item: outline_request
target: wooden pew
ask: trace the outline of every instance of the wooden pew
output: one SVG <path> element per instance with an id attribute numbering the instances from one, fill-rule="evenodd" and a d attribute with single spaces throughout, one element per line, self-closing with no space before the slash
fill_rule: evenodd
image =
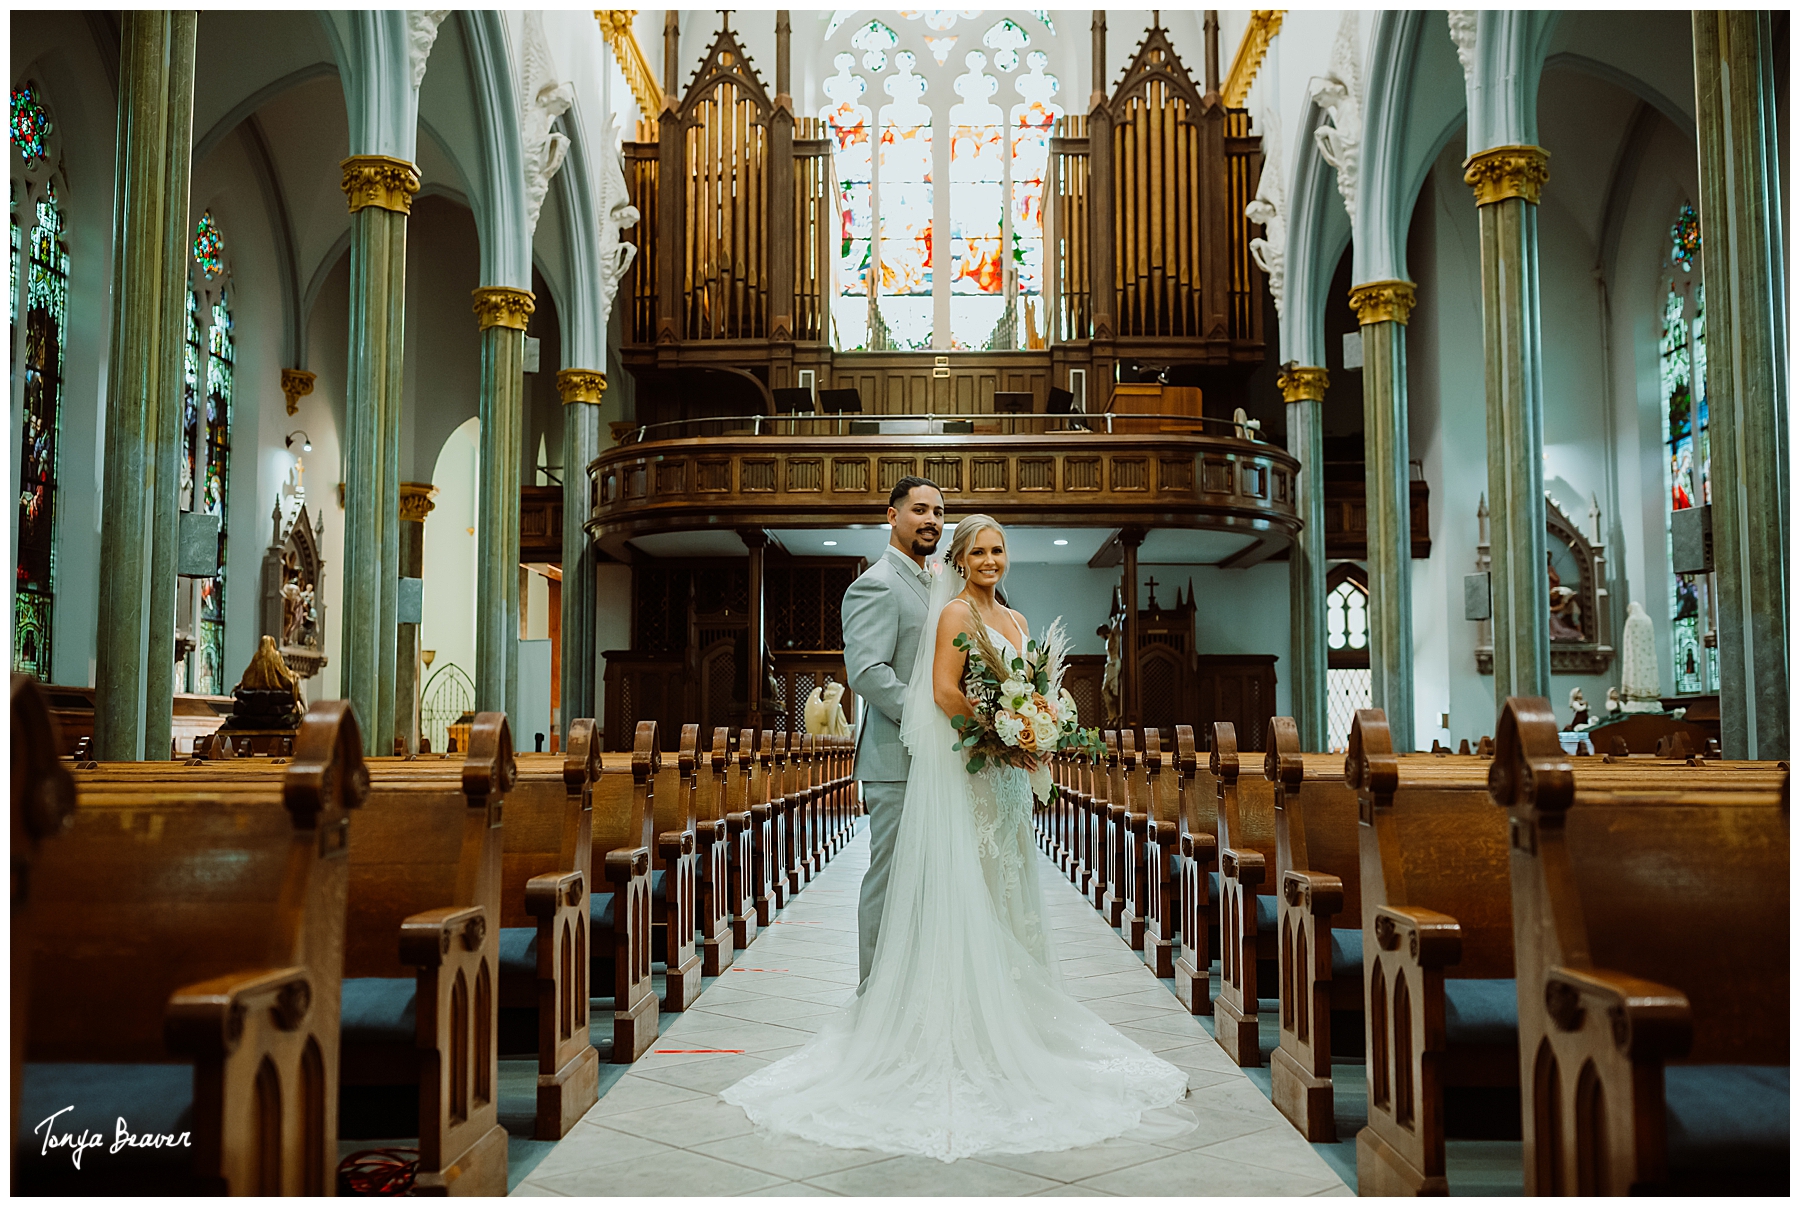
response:
<path id="1" fill-rule="evenodd" d="M 1548 700 L 1513 697 L 1500 716 L 1490 786 L 1510 825 L 1512 911 L 1519 986 L 1519 1075 L 1523 1098 L 1525 1186 L 1527 1194 L 1785 1195 L 1789 1189 L 1789 884 L 1788 765 L 1614 767 L 1563 755 Z"/>
<path id="2" fill-rule="evenodd" d="M 1214 1007 L 1215 1039 L 1241 1068 L 1261 1065 L 1258 962 L 1276 959 L 1278 937 L 1275 898 L 1268 877 L 1268 865 L 1275 858 L 1273 785 L 1263 777 L 1243 776 L 1233 725 L 1227 721 L 1214 724 L 1214 741 L 1209 763 L 1217 784 L 1217 835 L 1220 885 L 1219 910 L 1221 985 Z"/>
<path id="3" fill-rule="evenodd" d="M 579 717 L 570 724 L 564 753 L 518 755 L 518 779 L 507 799 L 503 864 L 500 1001 L 503 1018 L 514 1009 L 529 1017 L 538 1063 L 534 1138 L 560 1140 L 597 1100 L 599 1060 L 589 1034 L 590 894 L 592 882 L 592 809 L 594 785 L 599 776 L 601 736 L 592 719 Z"/>
<path id="4" fill-rule="evenodd" d="M 655 721 L 638 722 L 632 754 L 604 754 L 594 796 L 592 865 L 601 872 L 604 889 L 590 894 L 590 982 L 593 987 L 610 986 L 614 1003 L 612 1064 L 630 1064 L 647 1051 L 657 1037 L 660 1011 L 652 983 L 651 856 L 654 840 L 654 787 L 661 760 Z"/>
<path id="5" fill-rule="evenodd" d="M 732 864 L 739 844 L 730 834 L 727 816 L 730 811 L 728 801 L 729 729 L 716 727 L 703 765 L 697 769 L 699 781 L 696 854 L 697 876 L 696 917 L 702 976 L 717 977 L 731 964 L 734 952 L 733 935 Z"/>
<path id="6" fill-rule="evenodd" d="M 430 773 L 422 761 L 378 779 L 349 837 L 349 916 L 346 933 L 342 1074 L 345 1087 L 416 1086 L 420 1159 L 414 1186 L 416 1194 L 503 1194 L 506 1186 L 507 1134 L 498 1121 L 498 973 L 504 802 L 517 778 L 510 729 L 503 713 L 477 713 L 457 780 Z"/>
<path id="7" fill-rule="evenodd" d="M 801 735 L 778 730 L 775 736 L 775 773 L 771 794 L 771 804 L 778 802 L 784 820 L 782 828 L 782 867 L 786 880 L 789 900 L 797 895 L 810 879 L 803 851 L 805 841 L 802 805 L 804 793 L 799 784 L 801 747 Z"/>
<path id="8" fill-rule="evenodd" d="M 1136 748 L 1136 734 L 1129 729 L 1120 732 L 1120 785 L 1123 806 L 1119 834 L 1122 845 L 1120 867 L 1122 873 L 1120 923 L 1121 936 L 1132 950 L 1142 952 L 1145 944 L 1145 922 L 1148 911 L 1146 853 L 1149 785 Z"/>
<path id="9" fill-rule="evenodd" d="M 656 839 L 656 858 L 651 878 L 653 928 L 666 972 L 662 1009 L 671 1013 L 684 1011 L 698 998 L 701 982 L 701 964 L 695 941 L 696 857 L 697 817 L 698 725 L 683 725 L 676 763 L 662 766 L 656 777 L 654 800 Z"/>
<path id="10" fill-rule="evenodd" d="M 740 733 L 730 784 L 730 811 L 727 816 L 729 830 L 736 844 L 732 875 L 734 949 L 746 949 L 762 927 L 768 925 L 774 909 L 773 885 L 769 877 L 768 849 L 772 839 L 772 825 L 766 804 L 759 801 L 756 792 L 757 772 L 755 731 L 745 727 Z"/>
<path id="11" fill-rule="evenodd" d="M 770 820 L 770 836 L 765 865 L 772 890 L 774 911 L 782 910 L 796 889 L 790 889 L 786 851 L 789 845 L 789 821 L 782 786 L 782 770 L 785 766 L 785 735 L 766 729 L 760 732 L 756 784 L 757 798 Z M 761 919 L 763 925 L 769 925 L 769 919 Z"/>
<path id="12" fill-rule="evenodd" d="M 1180 794 L 1178 762 L 1173 756 L 1165 759 L 1158 730 L 1145 730 L 1146 818 L 1144 827 L 1145 911 L 1146 928 L 1143 949 L 1145 961 L 1159 979 L 1173 977 L 1176 927 L 1177 868 L 1180 858 Z"/>
<path id="13" fill-rule="evenodd" d="M 1272 1102 L 1311 1143 L 1336 1142 L 1331 1061 L 1335 1048 L 1341 1055 L 1355 1050 L 1356 1042 L 1341 1034 L 1354 1024 L 1360 1040 L 1363 999 L 1362 928 L 1334 926 L 1334 918 L 1360 923 L 1362 913 L 1357 795 L 1345 782 L 1342 755 L 1302 753 L 1296 724 L 1291 717 L 1274 717 L 1271 722 L 1264 777 L 1273 785 L 1276 850 L 1275 882 L 1279 915 L 1279 1045 L 1271 1058 Z"/>
<path id="14" fill-rule="evenodd" d="M 1369 708 L 1356 713 L 1345 764 L 1346 780 L 1358 793 L 1363 932 L 1368 1125 L 1357 1136 L 1358 1189 L 1361 1194 L 1448 1194 L 1444 1163 L 1447 1091 L 1470 1088 L 1504 1102 L 1518 1082 L 1517 1010 L 1506 816 L 1488 798 L 1486 764 L 1478 758 L 1395 756 L 1382 711 Z M 1511 1109 L 1502 1104 L 1491 1123 Z"/>
<path id="15" fill-rule="evenodd" d="M 294 759 L 275 774 L 220 782 L 111 781 L 84 787 L 60 837 L 43 845 L 30 871 L 28 929 L 14 931 L 14 950 L 28 959 L 28 977 L 13 985 L 28 1005 L 26 1064 L 18 1078 L 13 1192 L 23 1194 L 323 1194 L 331 1191 L 337 1156 L 340 1023 L 337 994 L 345 951 L 346 832 L 367 790 L 355 721 L 342 701 L 314 704 L 302 722 Z M 47 1133 L 79 1135 L 89 1127 L 105 1146 L 76 1164 L 70 1147 L 44 1148 Z M 110 1150 L 122 1125 L 137 1137 L 168 1136 L 167 1145 Z M 41 791 L 52 779 L 38 781 L 40 815 L 62 795 Z M 28 735 L 14 730 L 15 759 Z"/>
<path id="16" fill-rule="evenodd" d="M 1119 731 L 1106 731 L 1103 735 L 1106 751 L 1104 766 L 1104 807 L 1100 815 L 1104 838 L 1102 865 L 1104 876 L 1096 891 L 1096 907 L 1100 909 L 1110 927 L 1119 928 L 1122 924 L 1125 894 L 1124 874 L 1125 862 L 1125 802 L 1122 746 Z"/>
<path id="17" fill-rule="evenodd" d="M 77 798 L 74 783 L 58 754 L 65 749 L 60 730 L 44 692 L 28 675 L 12 674 L 11 910 L 12 938 L 10 958 L 11 1026 L 11 1115 L 17 1129 L 26 1047 L 31 976 L 30 944 L 25 940 L 32 932 L 31 877 L 42 843 L 61 833 L 70 822 Z"/>
<path id="18" fill-rule="evenodd" d="M 1217 926 L 1217 900 L 1212 888 L 1217 862 L 1216 782 L 1209 765 L 1203 766 L 1197 760 L 1194 734 L 1191 725 L 1176 726 L 1176 759 L 1179 793 L 1179 863 L 1175 870 L 1178 889 L 1178 948 L 1175 954 L 1174 973 L 1177 997 L 1193 1016 L 1213 1013 L 1210 972 L 1212 947 L 1210 931 Z"/>

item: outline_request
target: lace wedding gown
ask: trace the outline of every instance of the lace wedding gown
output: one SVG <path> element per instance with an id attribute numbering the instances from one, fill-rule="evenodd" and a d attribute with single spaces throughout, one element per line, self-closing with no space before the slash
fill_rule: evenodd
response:
<path id="1" fill-rule="evenodd" d="M 986 1152 L 1015 1153 L 1067 1150 L 1121 1135 L 1165 1139 L 1192 1128 L 1192 1115 L 1176 1103 L 1187 1094 L 1187 1074 L 1129 1040 L 1064 991 L 1042 911 L 1027 775 L 1017 768 L 993 768 L 971 776 L 951 748 L 956 735 L 931 695 L 931 657 L 939 612 L 955 592 L 952 576 L 938 572 L 905 709 L 901 734 L 913 756 L 874 964 L 863 993 L 797 1051 L 745 1078 L 721 1093 L 762 1128 L 835 1147 L 924 1155 L 949 1161 Z"/>

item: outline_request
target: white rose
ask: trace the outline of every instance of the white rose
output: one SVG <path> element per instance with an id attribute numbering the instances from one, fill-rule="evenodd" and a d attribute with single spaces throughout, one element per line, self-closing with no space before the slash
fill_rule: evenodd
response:
<path id="1" fill-rule="evenodd" d="M 1017 715 L 1004 710 L 996 713 L 994 720 L 994 729 L 1003 742 L 1009 745 L 1016 746 L 1025 722 Z"/>

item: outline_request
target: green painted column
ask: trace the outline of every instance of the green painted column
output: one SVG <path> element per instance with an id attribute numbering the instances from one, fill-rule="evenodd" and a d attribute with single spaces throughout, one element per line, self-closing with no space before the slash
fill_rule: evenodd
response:
<path id="1" fill-rule="evenodd" d="M 145 672 L 144 752 L 146 758 L 168 758 L 172 749 L 172 700 L 175 687 L 175 637 L 179 527 L 179 485 L 185 366 L 185 301 L 191 232 L 189 216 L 195 49 L 198 13 L 189 11 L 170 12 L 164 174 L 163 304 L 158 319 L 160 372 L 154 413 L 149 425 L 154 451 L 146 466 L 145 484 L 150 500 L 151 546 Z"/>
<path id="2" fill-rule="evenodd" d="M 1548 153 L 1537 146 L 1512 145 L 1477 152 L 1465 162 L 1465 181 L 1472 186 L 1478 208 L 1481 252 L 1491 566 L 1490 570 L 1496 717 L 1510 696 L 1550 696 L 1550 645 L 1543 459 L 1543 381 L 1538 255 L 1537 204 L 1548 175 Z"/>
<path id="3" fill-rule="evenodd" d="M 522 483 L 524 333 L 536 302 L 530 291 L 508 287 L 483 287 L 472 292 L 482 336 L 480 418 L 475 709 L 502 710 L 516 721 L 519 624 L 519 513 Z"/>
<path id="4" fill-rule="evenodd" d="M 396 626 L 397 644 L 394 701 L 394 722 L 396 739 L 408 753 L 417 753 L 420 733 L 420 624 L 400 623 Z M 422 578 L 423 554 L 423 530 L 427 517 L 433 509 L 437 489 L 429 483 L 406 482 L 399 485 L 399 578 Z"/>
<path id="5" fill-rule="evenodd" d="M 399 542 L 398 452 L 403 360 L 407 217 L 420 183 L 416 169 L 404 160 L 367 154 L 344 159 L 342 185 L 351 213 L 350 317 L 343 467 L 345 490 L 344 583 L 341 608 L 340 693 L 352 703 L 368 755 L 388 755 L 393 751 Z"/>
<path id="6" fill-rule="evenodd" d="M 114 214 L 112 303 L 106 398 L 100 556 L 107 573 L 101 575 L 96 642 L 96 757 L 108 761 L 137 760 L 144 756 L 150 587 L 150 545 L 154 501 L 147 484 L 155 468 L 157 421 L 164 374 L 161 352 L 166 308 L 182 309 L 178 294 L 168 294 L 172 274 L 164 270 L 169 244 L 170 94 L 180 21 L 170 11 L 130 11 L 122 16 Z"/>
<path id="7" fill-rule="evenodd" d="M 564 409 L 564 446 L 563 573 L 561 587 L 561 707 L 560 730 L 566 736 L 572 719 L 597 717 L 597 588 L 595 556 L 584 526 L 591 510 L 588 466 L 601 452 L 601 401 L 607 383 L 603 372 L 573 368 L 560 371 L 556 378 Z"/>
<path id="8" fill-rule="evenodd" d="M 1407 403 L 1405 327 L 1416 301 L 1416 286 L 1410 281 L 1386 280 L 1354 286 L 1349 302 L 1360 323 L 1364 354 L 1365 472 L 1372 706 L 1385 710 L 1396 751 L 1412 751 L 1415 740 L 1411 600 L 1410 467 Z"/>
<path id="9" fill-rule="evenodd" d="M 1290 643 L 1292 663 L 1292 707 L 1304 750 L 1325 751 L 1328 738 L 1328 694 L 1325 620 L 1327 559 L 1324 533 L 1322 404 L 1329 381 L 1326 368 L 1288 364 L 1277 381 L 1287 406 L 1288 451 L 1300 461 L 1299 502 L 1302 531 L 1290 551 Z"/>
<path id="10" fill-rule="evenodd" d="M 1775 82 L 1775 32 L 1768 11 L 1694 11 L 1693 18 L 1707 360 L 1715 580 L 1718 593 L 1722 747 L 1726 758 L 1788 759 L 1788 545 L 1790 528 L 1787 435 L 1787 286 L 1777 118 L 1783 97 Z"/>

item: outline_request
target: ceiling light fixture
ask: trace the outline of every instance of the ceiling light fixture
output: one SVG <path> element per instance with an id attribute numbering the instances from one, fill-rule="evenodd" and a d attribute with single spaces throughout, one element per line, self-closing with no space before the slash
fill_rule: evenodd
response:
<path id="1" fill-rule="evenodd" d="M 1067 539 L 1059 539 L 1052 540 L 1055 546 L 1067 546 L 1069 542 Z"/>
<path id="2" fill-rule="evenodd" d="M 836 547 L 839 543 L 834 540 L 826 540 L 822 544 L 827 547 Z"/>

